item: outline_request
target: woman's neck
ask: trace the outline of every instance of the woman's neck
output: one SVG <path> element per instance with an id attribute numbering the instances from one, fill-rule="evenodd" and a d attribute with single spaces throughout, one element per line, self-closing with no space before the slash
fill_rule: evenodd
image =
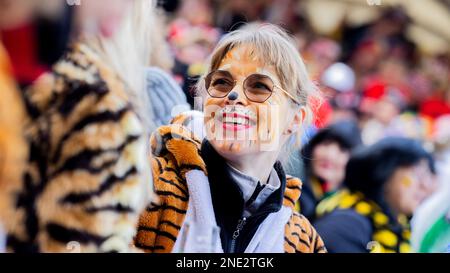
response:
<path id="1" fill-rule="evenodd" d="M 245 174 L 256 178 L 263 184 L 267 183 L 268 180 L 273 167 L 278 157 L 278 153 L 268 152 L 267 153 L 255 155 L 249 155 L 243 156 L 241 155 L 237 158 L 226 158 L 227 163 L 236 169 Z"/>

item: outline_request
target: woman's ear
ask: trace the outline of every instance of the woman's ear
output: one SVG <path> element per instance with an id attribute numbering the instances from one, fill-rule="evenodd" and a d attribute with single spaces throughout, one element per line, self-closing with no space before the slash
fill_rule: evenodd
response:
<path id="1" fill-rule="evenodd" d="M 297 110 L 294 114 L 294 116 L 290 123 L 284 132 L 285 135 L 290 135 L 290 134 L 298 132 L 302 126 L 303 122 L 304 123 L 306 115 L 306 108 L 303 106 L 301 106 L 299 110 Z"/>

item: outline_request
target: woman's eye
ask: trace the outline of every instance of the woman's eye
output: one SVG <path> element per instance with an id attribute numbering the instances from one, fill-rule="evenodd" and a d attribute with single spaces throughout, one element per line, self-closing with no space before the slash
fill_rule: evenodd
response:
<path id="1" fill-rule="evenodd" d="M 220 85 L 231 85 L 231 82 L 230 81 L 226 79 L 221 78 L 219 79 L 215 79 L 212 84 L 213 86 Z"/>
<path id="2" fill-rule="evenodd" d="M 253 86 L 253 88 L 262 89 L 266 91 L 270 91 L 270 89 L 265 83 L 259 82 L 255 82 Z"/>

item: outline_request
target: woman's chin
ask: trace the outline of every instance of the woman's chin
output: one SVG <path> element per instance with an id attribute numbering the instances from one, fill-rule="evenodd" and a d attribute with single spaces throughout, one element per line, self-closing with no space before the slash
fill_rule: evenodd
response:
<path id="1" fill-rule="evenodd" d="M 225 154 L 242 155 L 253 153 L 258 150 L 257 145 L 255 141 L 245 140 L 212 140 L 211 143 L 216 150 L 221 154 Z"/>

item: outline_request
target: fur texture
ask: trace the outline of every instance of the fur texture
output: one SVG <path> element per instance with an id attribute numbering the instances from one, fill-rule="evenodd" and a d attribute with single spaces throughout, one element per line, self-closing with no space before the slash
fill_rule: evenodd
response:
<path id="1" fill-rule="evenodd" d="M 143 198 L 149 194 L 145 171 L 148 166 L 146 155 L 146 145 L 141 122 L 129 102 L 125 84 L 102 60 L 97 52 L 84 44 L 78 43 L 54 66 L 52 72 L 41 77 L 24 95 L 27 114 L 26 135 L 30 152 L 26 171 L 22 174 L 23 180 L 15 184 L 0 200 L 5 210 L 2 214 L 8 235 L 7 243 L 9 251 L 22 252 L 104 252 L 129 251 L 139 214 L 148 202 Z"/>

